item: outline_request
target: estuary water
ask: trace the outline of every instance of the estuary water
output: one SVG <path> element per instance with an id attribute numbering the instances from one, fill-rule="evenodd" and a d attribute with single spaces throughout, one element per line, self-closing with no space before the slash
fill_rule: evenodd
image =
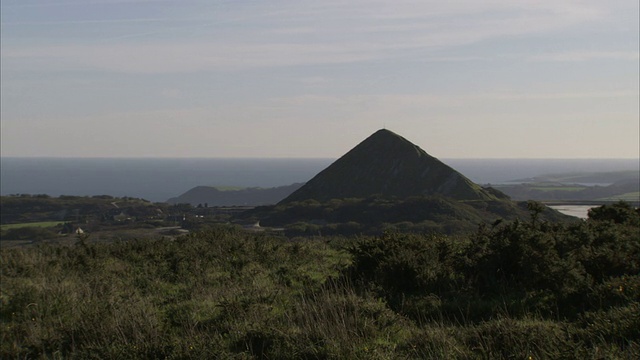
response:
<path id="1" fill-rule="evenodd" d="M 196 186 L 205 185 L 218 186 L 267 187 L 287 185 L 298 182 L 306 182 L 336 159 L 292 159 L 272 158 L 268 159 L 174 158 L 25 158 L 1 157 L 0 162 L 0 194 L 47 194 L 52 196 L 67 195 L 103 195 L 139 197 L 152 201 L 165 201 L 169 198 L 177 196 Z M 639 170 L 638 159 L 446 159 L 440 159 L 478 184 L 497 184 L 540 175 L 554 173 Z"/>
<path id="2" fill-rule="evenodd" d="M 587 219 L 589 210 L 595 206 L 593 205 L 550 205 L 550 207 L 564 214 L 580 218 L 581 219 Z"/>

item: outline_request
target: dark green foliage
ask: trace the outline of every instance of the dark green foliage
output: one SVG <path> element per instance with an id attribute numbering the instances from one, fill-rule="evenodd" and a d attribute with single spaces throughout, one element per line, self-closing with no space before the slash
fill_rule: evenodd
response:
<path id="1" fill-rule="evenodd" d="M 568 225 L 550 223 L 537 218 L 482 226 L 473 235 L 457 236 L 386 233 L 380 236 L 293 238 L 245 232 L 228 225 L 170 240 L 136 240 L 99 244 L 79 235 L 74 246 L 43 245 L 0 250 L 0 358 L 58 358 L 135 359 L 139 358 L 340 359 L 453 358 L 467 359 L 610 358 L 635 359 L 640 357 L 640 240 L 638 223 L 598 218 Z"/>
<path id="2" fill-rule="evenodd" d="M 590 209 L 588 215 L 590 219 L 600 221 L 611 221 L 617 224 L 627 224 L 639 226 L 640 224 L 640 209 L 635 209 L 625 202 L 620 201 L 618 203 L 610 205 L 606 205 L 596 208 Z"/>
<path id="3" fill-rule="evenodd" d="M 7 224 L 46 221 L 71 221 L 85 223 L 89 221 L 102 221 L 112 219 L 114 215 L 124 212 L 131 218 L 153 218 L 167 212 L 169 204 L 153 203 L 142 199 L 128 198 L 116 198 L 106 195 L 95 196 L 91 197 L 69 196 L 52 197 L 39 195 L 23 195 L 21 196 L 0 196 L 0 223 Z"/>
<path id="4" fill-rule="evenodd" d="M 361 289 L 374 292 L 385 299 L 392 309 L 418 322 L 443 321 L 455 323 L 486 322 L 501 313 L 512 321 L 534 315 L 548 322 L 563 318 L 575 332 L 583 335 L 591 341 L 599 337 L 608 339 L 624 349 L 637 349 L 636 340 L 640 323 L 638 304 L 640 297 L 640 229 L 629 222 L 619 224 L 603 219 L 567 225 L 553 224 L 538 221 L 538 210 L 533 203 L 531 222 L 517 221 L 489 228 L 483 225 L 474 236 L 461 238 L 399 234 L 386 234 L 380 237 L 363 237 L 347 247 L 353 256 L 350 277 Z M 610 317 L 624 312 L 628 318 L 618 320 L 615 326 L 608 326 Z M 565 338 L 562 346 L 567 350 L 576 345 Z M 560 346 L 553 342 L 542 346 L 549 349 Z"/>

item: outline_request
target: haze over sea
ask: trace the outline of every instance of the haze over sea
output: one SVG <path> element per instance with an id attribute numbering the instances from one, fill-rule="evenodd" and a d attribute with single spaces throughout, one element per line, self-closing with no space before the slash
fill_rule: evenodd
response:
<path id="1" fill-rule="evenodd" d="M 67 195 L 104 195 L 137 197 L 157 202 L 179 195 L 196 186 L 202 185 L 219 186 L 272 187 L 307 181 L 336 159 L 299 159 L 272 158 L 266 159 L 238 158 L 231 159 L 211 158 L 27 158 L 4 157 L 0 159 L 0 194 L 47 194 L 52 196 Z M 640 170 L 639 159 L 441 159 L 446 163 L 479 184 L 499 183 L 546 174 L 578 172 L 600 172 L 626 170 Z"/>

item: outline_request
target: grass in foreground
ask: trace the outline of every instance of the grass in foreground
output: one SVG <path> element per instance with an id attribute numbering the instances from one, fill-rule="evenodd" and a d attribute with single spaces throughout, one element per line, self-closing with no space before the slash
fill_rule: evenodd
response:
<path id="1" fill-rule="evenodd" d="M 73 246 L 44 246 L 1 250 L 0 351 L 1 358 L 126 358 L 335 359 L 458 358 L 464 359 L 557 358 L 637 358 L 640 354 L 640 294 L 638 221 L 632 214 L 612 207 L 592 214 L 603 219 L 569 226 L 516 222 L 480 231 L 466 239 L 440 236 L 387 234 L 380 237 L 289 239 L 266 234 L 250 234 L 226 227 L 173 240 L 134 240 L 110 243 L 89 243 L 82 238 Z"/>

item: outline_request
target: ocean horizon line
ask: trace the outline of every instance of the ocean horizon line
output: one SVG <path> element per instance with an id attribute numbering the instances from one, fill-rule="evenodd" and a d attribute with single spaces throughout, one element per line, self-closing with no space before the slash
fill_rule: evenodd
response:
<path id="1" fill-rule="evenodd" d="M 144 198 L 153 201 L 163 201 L 181 194 L 196 186 L 276 187 L 307 181 L 335 161 L 335 158 L 123 158 L 103 158 L 19 157 L 0 157 L 0 194 L 96 195 L 103 194 Z M 640 171 L 640 162 L 635 159 L 500 159 L 490 158 L 480 159 L 440 158 L 443 162 L 478 184 L 498 184 L 545 174 L 595 172 Z"/>
<path id="2" fill-rule="evenodd" d="M 77 156 L 0 156 L 0 159 L 67 159 L 71 160 L 76 159 L 88 159 L 123 160 L 156 160 L 186 160 L 190 159 L 205 160 L 267 160 L 290 159 L 303 160 L 308 159 L 315 160 L 338 159 L 339 157 L 248 157 L 157 157 L 151 156 L 129 157 L 90 156 L 89 157 Z M 592 160 L 636 160 L 640 161 L 640 157 L 595 157 L 591 158 L 581 157 L 494 157 L 437 157 L 438 159 L 447 160 L 533 160 L 572 160 L 579 161 L 583 160 L 587 161 Z"/>

